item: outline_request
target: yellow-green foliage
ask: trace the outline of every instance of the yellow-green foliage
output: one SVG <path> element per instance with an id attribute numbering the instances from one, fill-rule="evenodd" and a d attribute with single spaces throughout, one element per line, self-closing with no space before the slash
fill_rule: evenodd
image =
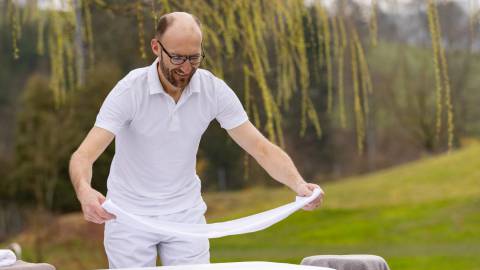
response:
<path id="1" fill-rule="evenodd" d="M 433 60 L 435 69 L 436 91 L 436 136 L 439 138 L 442 125 L 442 114 L 444 105 L 443 104 L 445 97 L 445 105 L 447 112 L 447 123 L 448 149 L 451 150 L 453 146 L 454 133 L 453 110 L 451 95 L 450 80 L 448 74 L 448 67 L 446 59 L 444 46 L 442 45 L 441 30 L 435 0 L 428 0 L 428 19 L 431 36 L 433 53 Z"/>
<path id="2" fill-rule="evenodd" d="M 339 110 L 340 124 L 342 128 L 346 128 L 345 102 L 344 93 L 344 65 L 345 51 L 347 44 L 347 40 L 345 26 L 342 16 L 335 16 L 332 21 L 332 25 L 334 36 L 334 56 L 337 60 L 337 64 L 338 90 L 338 106 Z"/>
<path id="3" fill-rule="evenodd" d="M 369 108 L 368 101 L 373 88 L 364 48 L 353 23 L 344 23 L 352 20 L 344 13 L 345 1 L 338 1 L 338 10 L 330 17 L 322 0 L 315 0 L 308 4 L 301 0 L 278 1 L 250 0 L 225 1 L 221 0 L 202 1 L 198 0 L 160 0 L 119 2 L 100 0 L 80 0 L 67 2 L 72 8 L 64 10 L 40 10 L 35 7 L 36 1 L 21 9 L 14 1 L 8 0 L 7 5 L 7 15 L 11 30 L 13 55 L 16 59 L 19 55 L 18 43 L 21 36 L 21 25 L 26 22 L 37 23 L 37 50 L 40 55 L 45 52 L 50 56 L 51 74 L 51 84 L 57 104 L 61 104 L 66 90 L 74 88 L 80 81 L 81 72 L 76 69 L 80 66 L 75 51 L 75 28 L 81 29 L 83 43 L 88 49 L 87 64 L 85 68 L 94 64 L 94 35 L 92 27 L 92 8 L 110 15 L 135 17 L 138 28 L 138 42 L 140 57 L 146 58 L 146 31 L 153 34 L 155 25 L 145 24 L 145 19 L 157 23 L 159 15 L 178 10 L 194 13 L 201 20 L 204 37 L 203 43 L 208 59 L 204 66 L 222 78 L 226 70 L 231 71 L 232 61 L 241 61 L 238 69 L 244 76 L 244 102 L 256 125 L 264 129 L 271 140 L 283 146 L 282 114 L 288 111 L 294 96 L 298 96 L 301 103 L 300 134 L 304 135 L 310 124 L 319 137 L 322 132 L 316 106 L 311 98 L 310 78 L 323 78 L 322 74 L 318 74 L 325 63 L 326 69 L 327 99 L 325 103 L 331 116 L 338 116 L 341 127 L 346 128 L 345 87 L 346 49 L 350 45 L 351 53 L 354 112 L 359 146 L 359 150 L 363 148 L 364 127 Z M 445 102 L 448 132 L 448 147 L 452 147 L 454 130 L 452 100 L 445 51 L 441 43 L 440 27 L 434 0 L 429 0 L 428 11 L 435 67 L 437 104 L 436 130 L 438 135 L 442 127 L 442 112 Z M 371 46 L 377 45 L 377 0 L 372 0 L 369 23 Z M 309 55 L 307 50 L 312 43 L 320 50 Z M 476 21 L 472 15 L 471 25 Z M 44 45 L 46 40 L 48 48 Z"/>
<path id="4" fill-rule="evenodd" d="M 475 38 L 475 27 L 477 26 L 478 14 L 479 11 L 477 9 L 477 1 L 473 0 L 470 0 L 469 3 L 470 14 L 469 15 L 469 26 L 470 42 L 471 45 L 471 41 Z"/>
<path id="5" fill-rule="evenodd" d="M 322 23 L 323 29 L 323 35 L 325 46 L 325 55 L 327 70 L 327 110 L 330 114 L 332 112 L 333 102 L 333 83 L 332 66 L 331 55 L 330 42 L 331 44 L 328 14 L 322 5 L 318 4 L 317 3 L 316 8 Z M 338 39 L 337 41 L 336 43 L 338 43 Z"/>
<path id="6" fill-rule="evenodd" d="M 378 34 L 377 15 L 377 0 L 371 0 L 371 12 L 369 24 L 370 35 L 371 43 L 373 47 L 376 47 L 378 42 Z"/>
<path id="7" fill-rule="evenodd" d="M 84 30 L 84 36 L 83 38 L 87 41 L 88 47 L 88 54 L 89 62 L 92 66 L 94 62 L 94 52 L 93 48 L 94 46 L 94 42 L 92 26 L 92 21 L 90 7 L 90 0 L 78 0 L 83 7 L 84 21 L 85 25 L 81 26 L 79 25 L 75 25 L 75 27 L 82 27 Z"/>
<path id="8" fill-rule="evenodd" d="M 139 45 L 139 49 L 140 55 L 142 59 L 146 59 L 147 58 L 145 50 L 145 41 L 144 24 L 144 20 L 143 15 L 144 13 L 141 0 L 137 0 L 136 7 L 136 15 L 138 31 Z"/>
<path id="9" fill-rule="evenodd" d="M 21 35 L 19 17 L 19 12 L 18 8 L 14 5 L 12 0 L 8 0 L 10 1 L 7 1 L 7 15 L 12 28 L 11 31 L 12 39 L 13 57 L 17 60 L 19 56 L 19 52 L 18 43 L 20 39 Z"/>
<path id="10" fill-rule="evenodd" d="M 360 93 L 359 89 L 358 68 L 358 55 L 355 42 L 350 43 L 351 65 L 353 86 L 354 96 L 354 107 L 357 136 L 357 146 L 360 154 L 363 152 L 364 141 L 365 135 L 364 118 L 364 114 L 362 109 Z"/>

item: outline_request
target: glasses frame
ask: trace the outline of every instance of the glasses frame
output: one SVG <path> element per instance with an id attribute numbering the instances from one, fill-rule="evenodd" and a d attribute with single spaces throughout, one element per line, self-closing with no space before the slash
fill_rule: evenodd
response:
<path id="1" fill-rule="evenodd" d="M 188 56 L 178 55 L 173 54 L 173 55 L 167 51 L 161 42 L 157 39 L 156 40 L 162 49 L 163 53 L 164 51 L 170 59 L 171 64 L 176 65 L 181 65 L 187 61 L 188 60 L 191 65 L 194 66 L 200 65 L 205 58 L 205 54 L 202 45 L 202 51 L 200 55 L 193 55 Z M 192 62 L 192 58 L 194 57 L 198 57 L 200 56 L 202 58 L 196 63 Z M 182 60 L 182 62 L 176 63 L 173 60 L 174 57 L 183 59 Z"/>

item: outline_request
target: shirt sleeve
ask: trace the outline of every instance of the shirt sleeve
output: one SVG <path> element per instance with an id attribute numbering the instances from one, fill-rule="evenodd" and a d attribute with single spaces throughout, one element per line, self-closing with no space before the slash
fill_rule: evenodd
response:
<path id="1" fill-rule="evenodd" d="M 236 127 L 242 124 L 248 120 L 248 116 L 243 107 L 240 101 L 234 92 L 224 81 L 220 80 L 220 83 L 218 84 L 217 101 L 217 105 L 216 120 L 220 123 L 221 127 L 228 130 Z"/>
<path id="2" fill-rule="evenodd" d="M 96 118 L 95 126 L 105 129 L 117 135 L 120 130 L 125 127 L 128 126 L 133 118 L 133 107 L 134 100 L 131 94 L 132 91 L 127 91 L 129 90 L 121 80 L 112 90 L 107 96 L 102 105 Z"/>

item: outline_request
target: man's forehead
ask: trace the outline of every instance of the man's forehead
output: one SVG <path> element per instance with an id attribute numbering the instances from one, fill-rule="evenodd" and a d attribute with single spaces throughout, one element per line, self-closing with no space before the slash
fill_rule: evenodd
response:
<path id="1" fill-rule="evenodd" d="M 177 34 L 182 33 L 196 34 L 201 36 L 201 30 L 196 20 L 191 14 L 183 12 L 175 12 L 167 15 L 170 21 L 170 25 L 166 30 L 165 35 L 173 33 Z"/>

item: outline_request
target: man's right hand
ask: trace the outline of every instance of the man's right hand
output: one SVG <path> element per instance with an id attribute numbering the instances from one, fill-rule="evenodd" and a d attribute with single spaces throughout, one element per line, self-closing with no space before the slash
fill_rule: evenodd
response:
<path id="1" fill-rule="evenodd" d="M 79 191 L 78 198 L 81 204 L 81 205 L 85 220 L 99 224 L 101 224 L 108 220 L 115 218 L 115 216 L 105 211 L 101 205 L 105 200 L 105 198 L 100 192 L 88 186 Z"/>
<path id="2" fill-rule="evenodd" d="M 70 160 L 69 169 L 70 177 L 78 199 L 80 201 L 85 220 L 100 224 L 110 219 L 114 218 L 114 216 L 104 210 L 100 205 L 105 201 L 105 197 L 100 193 L 92 188 L 90 184 L 92 177 L 92 167 L 94 162 L 114 139 L 114 134 L 111 132 L 105 129 L 97 127 L 93 127 L 78 149 L 73 153 Z"/>

